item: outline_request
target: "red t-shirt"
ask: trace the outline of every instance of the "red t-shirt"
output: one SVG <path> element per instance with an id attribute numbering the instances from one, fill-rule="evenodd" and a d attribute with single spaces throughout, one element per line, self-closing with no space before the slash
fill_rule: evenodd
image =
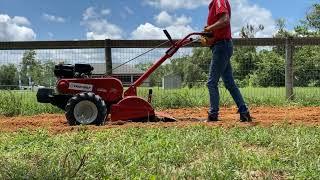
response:
<path id="1" fill-rule="evenodd" d="M 229 0 L 212 0 L 212 1 L 209 5 L 209 13 L 207 23 L 208 27 L 209 26 L 217 22 L 223 13 L 228 13 L 230 18 L 231 18 L 231 8 L 229 2 Z M 216 42 L 220 40 L 229 39 L 231 39 L 232 38 L 231 33 L 231 28 L 230 21 L 228 25 L 224 27 L 213 31 L 214 37 L 215 38 L 214 42 Z"/>

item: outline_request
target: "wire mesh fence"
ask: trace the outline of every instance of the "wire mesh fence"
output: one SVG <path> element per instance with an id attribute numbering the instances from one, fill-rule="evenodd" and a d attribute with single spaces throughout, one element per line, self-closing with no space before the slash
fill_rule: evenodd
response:
<path id="1" fill-rule="evenodd" d="M 165 54 L 168 45 L 157 48 L 145 54 L 151 48 L 157 44 L 163 43 L 163 41 L 111 41 L 107 46 L 105 41 L 74 41 L 72 42 L 35 42 L 29 46 L 27 42 L 15 43 L 0 43 L 0 89 L 7 91 L 1 95 L 2 102 L 9 101 L 15 97 L 19 107 L 25 107 L 17 114 L 32 114 L 36 112 L 57 112 L 58 110 L 36 103 L 35 93 L 39 87 L 55 87 L 56 79 L 53 72 L 54 65 L 58 63 L 72 64 L 81 63 L 91 64 L 94 68 L 93 74 L 98 77 L 103 76 L 110 71 L 112 76 L 118 78 L 127 87 L 140 77 L 152 64 Z M 298 39 L 293 42 L 292 67 L 292 75 L 288 74 L 288 55 L 286 43 L 286 39 L 271 39 L 259 39 L 235 40 L 235 48 L 231 62 L 233 67 L 235 79 L 249 105 L 285 105 L 295 103 L 299 105 L 320 105 L 320 48 L 315 44 L 319 43 L 319 38 L 313 41 L 302 39 Z M 206 47 L 200 47 L 198 43 L 180 49 L 175 55 L 160 66 L 143 84 L 138 90 L 140 96 L 147 97 L 149 88 L 153 88 L 153 103 L 155 107 L 160 108 L 192 107 L 197 106 L 209 106 L 209 94 L 206 86 L 212 54 L 210 49 Z M 221 104 L 227 106 L 235 104 L 221 81 L 219 85 Z M 292 77 L 293 83 L 293 92 L 290 96 L 294 101 L 288 101 L 288 83 Z M 34 107 L 34 111 L 29 111 L 30 107 Z M 8 107 L 2 103 L 1 108 Z M 111 62 L 111 69 L 107 64 Z"/>
<path id="2" fill-rule="evenodd" d="M 320 61 L 319 54 L 320 50 L 319 46 L 296 46 L 293 57 L 294 61 L 293 71 L 294 99 L 304 101 L 305 104 L 313 105 L 313 101 L 320 102 Z"/>

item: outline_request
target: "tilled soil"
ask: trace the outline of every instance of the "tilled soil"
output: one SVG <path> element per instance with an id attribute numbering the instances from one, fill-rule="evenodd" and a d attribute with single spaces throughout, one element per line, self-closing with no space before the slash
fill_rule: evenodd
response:
<path id="1" fill-rule="evenodd" d="M 111 128 L 117 128 L 140 127 L 146 128 L 167 127 L 182 127 L 180 128 L 196 125 L 200 125 L 216 127 L 220 126 L 228 128 L 238 126 L 242 127 L 255 126 L 270 126 L 280 124 L 299 125 L 320 126 L 320 107 L 255 107 L 251 109 L 251 113 L 254 118 L 254 121 L 250 123 L 243 123 L 239 122 L 239 114 L 237 114 L 235 108 L 221 108 L 219 122 L 209 123 L 204 122 L 207 116 L 207 108 L 194 108 L 172 109 L 162 111 L 176 118 L 177 122 L 150 122 L 146 123 L 126 122 L 109 122 L 104 126 L 88 126 L 84 127 L 74 126 L 72 127 L 68 125 L 64 115 L 62 114 L 44 114 L 35 116 L 17 117 L 0 117 L 0 132 L 14 132 L 26 129 L 33 131 L 40 129 L 46 129 L 53 133 L 58 133 L 74 131 L 85 128 L 92 130 L 101 130 Z"/>

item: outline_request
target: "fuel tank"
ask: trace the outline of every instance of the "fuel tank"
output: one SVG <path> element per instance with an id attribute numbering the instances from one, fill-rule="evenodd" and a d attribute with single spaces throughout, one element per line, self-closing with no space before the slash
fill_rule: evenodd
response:
<path id="1" fill-rule="evenodd" d="M 67 94 L 72 95 L 77 94 L 83 92 L 93 92 L 93 93 L 98 95 L 108 104 L 113 104 L 118 102 L 122 99 L 123 93 L 123 87 L 122 83 L 119 79 L 111 77 L 105 77 L 103 78 L 80 78 L 64 79 L 60 79 L 57 83 L 57 90 L 59 94 Z"/>

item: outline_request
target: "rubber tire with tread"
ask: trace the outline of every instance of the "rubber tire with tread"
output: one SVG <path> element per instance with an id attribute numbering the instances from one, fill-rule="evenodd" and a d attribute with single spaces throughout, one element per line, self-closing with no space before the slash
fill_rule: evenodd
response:
<path id="1" fill-rule="evenodd" d="M 105 121 L 107 114 L 107 107 L 104 101 L 101 97 L 90 92 L 85 92 L 87 93 L 82 93 L 78 94 L 71 98 L 69 100 L 66 106 L 66 110 L 65 115 L 68 122 L 70 126 L 78 125 L 82 124 L 75 119 L 74 114 L 74 109 L 77 104 L 82 101 L 90 101 L 95 104 L 98 110 L 97 118 L 89 125 L 103 125 Z"/>

